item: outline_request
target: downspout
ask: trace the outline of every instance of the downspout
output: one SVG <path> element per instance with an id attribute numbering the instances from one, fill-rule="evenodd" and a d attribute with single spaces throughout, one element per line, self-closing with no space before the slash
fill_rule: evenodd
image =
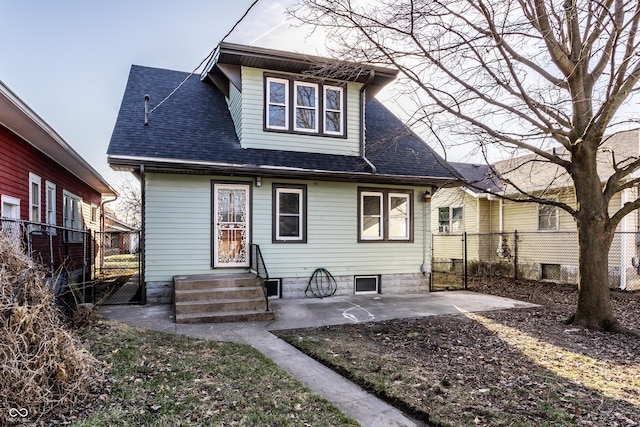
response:
<path id="1" fill-rule="evenodd" d="M 145 214 L 146 198 L 146 194 L 145 190 L 146 186 L 145 179 L 145 172 L 144 165 L 140 164 L 140 171 L 141 195 L 141 216 L 140 235 L 139 250 L 140 252 L 139 257 L 140 269 L 139 273 L 140 287 L 140 304 L 145 305 L 147 301 L 146 288 L 146 278 L 145 271 L 146 267 L 145 256 L 145 247 L 146 235 L 145 230 L 146 218 Z"/>
<path id="2" fill-rule="evenodd" d="M 115 202 L 118 198 L 118 194 L 115 194 L 113 199 L 107 200 L 101 202 L 100 211 L 100 238 L 99 247 L 102 249 L 104 248 L 105 228 L 105 205 L 109 203 Z M 100 266 L 102 267 L 104 264 L 104 251 L 105 250 L 100 250 Z"/>
<path id="3" fill-rule="evenodd" d="M 363 85 L 360 90 L 360 103 L 361 107 L 360 122 L 360 155 L 367 164 L 371 169 L 372 174 L 377 174 L 377 168 L 373 164 L 366 156 L 365 131 L 365 106 L 366 102 L 365 97 L 365 93 L 366 87 L 370 84 L 373 79 L 375 75 L 374 70 L 370 70 L 369 75 L 367 79 Z"/>

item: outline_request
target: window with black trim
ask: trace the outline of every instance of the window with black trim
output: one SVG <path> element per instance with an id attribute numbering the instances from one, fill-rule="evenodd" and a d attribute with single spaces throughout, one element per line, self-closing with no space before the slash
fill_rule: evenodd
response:
<path id="1" fill-rule="evenodd" d="M 413 191 L 400 191 L 393 189 L 380 189 L 358 188 L 358 209 L 359 241 L 413 241 L 413 223 L 412 219 L 413 199 Z"/>
<path id="2" fill-rule="evenodd" d="M 265 118 L 264 129 L 271 131 L 281 131 L 329 136 L 346 137 L 345 122 L 345 100 L 346 92 L 344 87 L 336 84 L 326 84 L 294 78 L 290 76 L 265 76 Z"/>
<path id="3" fill-rule="evenodd" d="M 273 228 L 273 242 L 305 243 L 307 238 L 306 235 L 306 228 L 307 216 L 306 211 L 307 197 L 306 195 L 307 189 L 306 185 L 281 184 L 273 184 Z"/>

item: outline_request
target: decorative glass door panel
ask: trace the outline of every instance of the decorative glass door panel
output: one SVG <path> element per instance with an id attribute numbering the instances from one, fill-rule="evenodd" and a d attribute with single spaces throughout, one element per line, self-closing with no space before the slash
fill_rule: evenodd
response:
<path id="1" fill-rule="evenodd" d="M 249 186 L 245 185 L 225 184 L 216 184 L 214 188 L 214 267 L 249 267 L 248 239 L 249 235 Z"/>

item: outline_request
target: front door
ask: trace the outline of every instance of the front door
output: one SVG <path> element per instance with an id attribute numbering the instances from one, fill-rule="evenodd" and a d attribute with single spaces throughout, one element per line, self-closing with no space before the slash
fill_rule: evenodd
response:
<path id="1" fill-rule="evenodd" d="M 249 260 L 248 242 L 249 236 L 249 205 L 250 186 L 242 184 L 214 184 L 213 244 L 214 268 L 223 267 L 249 267 Z"/>

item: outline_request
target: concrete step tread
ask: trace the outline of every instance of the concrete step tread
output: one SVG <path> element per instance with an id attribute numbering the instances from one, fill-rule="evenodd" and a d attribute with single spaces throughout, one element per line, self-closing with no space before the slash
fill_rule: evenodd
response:
<path id="1" fill-rule="evenodd" d="M 244 286 L 235 286 L 231 287 L 213 287 L 193 289 L 176 289 L 175 292 L 177 294 L 184 294 L 184 295 L 201 293 L 208 292 L 217 293 L 239 291 L 246 291 L 252 289 L 252 287 Z M 262 286 L 255 286 L 254 289 L 258 289 L 262 290 Z"/>
<path id="2" fill-rule="evenodd" d="M 219 312 L 191 313 L 185 314 L 176 314 L 175 318 L 177 323 L 218 323 L 229 322 L 274 320 L 275 316 L 274 311 L 257 310 L 237 310 L 239 311 Z"/>
<path id="3" fill-rule="evenodd" d="M 180 306 L 192 306 L 196 305 L 217 304 L 241 303 L 248 302 L 265 302 L 265 297 L 257 297 L 255 298 L 236 298 L 216 299 L 200 300 L 178 301 L 175 302 L 176 308 Z"/>

